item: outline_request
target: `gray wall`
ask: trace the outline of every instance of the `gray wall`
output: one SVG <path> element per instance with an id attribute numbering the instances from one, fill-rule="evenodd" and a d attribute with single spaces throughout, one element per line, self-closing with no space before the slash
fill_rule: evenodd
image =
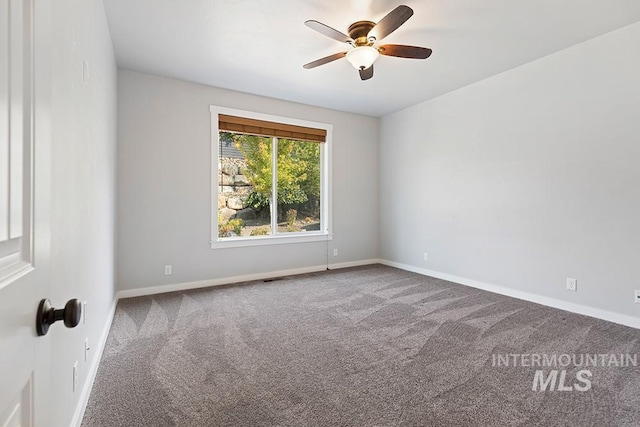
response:
<path id="1" fill-rule="evenodd" d="M 118 229 L 117 233 L 118 287 L 123 290 L 271 272 L 281 270 L 326 265 L 327 257 L 334 247 L 339 249 L 339 257 L 330 256 L 330 264 L 377 258 L 379 252 L 378 233 L 378 119 L 371 118 L 240 93 L 120 69 L 118 91 Z M 209 246 L 211 207 L 210 114 L 209 107 L 216 105 L 333 124 L 333 230 L 335 235 L 333 241 L 213 250 Z M 164 276 L 164 264 L 173 264 L 173 276 Z"/>
<path id="2" fill-rule="evenodd" d="M 637 266 L 640 249 L 640 58 L 637 54 L 640 27 L 637 23 L 381 119 L 380 137 L 380 233 L 382 258 L 408 265 L 640 318 L 640 305 L 633 303 L 633 289 L 640 289 Z M 565 291 L 565 277 L 578 278 L 578 293 Z M 428 252 L 431 260 L 423 262 L 423 252 Z"/>
<path id="3" fill-rule="evenodd" d="M 68 299 L 76 297 L 88 302 L 87 323 L 72 329 L 54 326 L 45 338 L 51 341 L 51 385 L 56 387 L 50 398 L 52 413 L 51 426 L 69 426 L 86 380 L 89 367 L 96 357 L 96 348 L 110 314 L 110 309 L 115 298 L 114 261 L 115 177 L 117 69 L 103 7 L 102 0 L 73 1 L 69 0 L 57 0 L 52 8 L 51 70 L 52 93 L 51 266 L 51 295 L 47 295 L 55 307 L 62 306 Z M 73 363 L 77 360 L 79 370 L 78 389 L 72 394 L 71 380 Z M 82 60 L 88 60 L 90 78 L 85 85 L 82 81 Z M 87 337 L 92 349 L 89 362 L 84 363 L 84 341 Z"/>

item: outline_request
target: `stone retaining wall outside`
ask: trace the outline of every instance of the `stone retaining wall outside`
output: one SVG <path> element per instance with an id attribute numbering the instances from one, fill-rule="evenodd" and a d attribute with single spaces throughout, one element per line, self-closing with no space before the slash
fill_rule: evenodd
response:
<path id="1" fill-rule="evenodd" d="M 246 200 L 253 190 L 253 188 L 245 174 L 247 167 L 246 160 L 234 158 L 221 158 L 218 166 L 218 183 L 219 187 L 218 198 L 218 211 L 223 221 L 227 221 L 237 215 L 241 211 L 247 208 Z"/>

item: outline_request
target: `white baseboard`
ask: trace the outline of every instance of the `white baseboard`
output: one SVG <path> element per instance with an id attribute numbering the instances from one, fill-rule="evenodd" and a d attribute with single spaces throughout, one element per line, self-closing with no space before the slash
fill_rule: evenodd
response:
<path id="1" fill-rule="evenodd" d="M 230 284 L 288 276 L 317 272 L 328 270 L 326 265 L 315 266 L 261 273 L 205 280 L 142 288 L 126 290 L 122 290 L 118 292 L 118 298 L 127 298 L 193 289 L 226 285 Z M 379 259 L 372 259 L 349 262 L 329 264 L 329 269 L 336 269 L 380 263 Z"/>
<path id="2" fill-rule="evenodd" d="M 150 295 L 208 287 L 220 286 L 230 284 L 288 276 L 318 272 L 327 270 L 327 265 L 314 266 L 268 272 L 206 280 L 180 283 L 174 284 L 124 290 L 118 291 L 118 299 Z M 368 259 L 348 262 L 329 264 L 328 269 L 331 270 L 380 263 L 380 259 Z"/>
<path id="3" fill-rule="evenodd" d="M 381 264 L 420 274 L 437 278 L 464 285 L 483 290 L 507 296 L 555 308 L 600 319 L 635 328 L 640 329 L 640 318 L 616 313 L 592 307 L 560 300 L 553 298 L 491 284 L 444 273 L 386 260 L 378 260 Z"/>
<path id="4" fill-rule="evenodd" d="M 329 270 L 348 268 L 374 264 L 380 264 L 382 260 L 378 259 L 368 259 L 366 260 L 362 260 L 347 262 L 329 264 L 328 267 Z"/>
<path id="5" fill-rule="evenodd" d="M 83 387 L 70 426 L 80 427 L 81 426 L 85 411 L 99 366 L 116 309 L 118 298 L 116 296 L 109 310 L 106 321 L 99 339 L 94 345 L 93 357 L 90 364 L 88 374 Z"/>

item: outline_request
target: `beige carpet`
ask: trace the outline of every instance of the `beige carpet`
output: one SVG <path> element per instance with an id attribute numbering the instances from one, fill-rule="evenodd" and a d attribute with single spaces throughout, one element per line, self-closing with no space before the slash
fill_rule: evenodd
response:
<path id="1" fill-rule="evenodd" d="M 120 300 L 85 416 L 83 426 L 549 426 L 640 426 L 640 367 L 602 366 L 572 366 L 537 367 L 529 366 L 532 357 L 571 355 L 637 355 L 640 351 L 640 331 L 384 266 L 377 265 L 291 277 L 269 283 L 259 282 Z M 586 382 L 575 379 L 579 370 L 588 369 L 591 388 L 586 391 L 550 391 L 532 391 L 536 371 L 541 369 L 546 380 L 556 368 L 559 379 L 565 369 L 564 387 L 586 388 Z M 497 355 L 525 354 L 514 366 L 493 366 Z"/>

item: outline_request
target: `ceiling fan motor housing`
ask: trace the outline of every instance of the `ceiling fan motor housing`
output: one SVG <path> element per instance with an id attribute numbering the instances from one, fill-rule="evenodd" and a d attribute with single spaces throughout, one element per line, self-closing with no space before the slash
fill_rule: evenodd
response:
<path id="1" fill-rule="evenodd" d="M 368 35 L 371 30 L 376 24 L 371 21 L 357 21 L 349 26 L 348 31 L 349 36 L 354 40 L 356 46 L 370 46 L 375 42 L 375 38 L 369 39 Z"/>

